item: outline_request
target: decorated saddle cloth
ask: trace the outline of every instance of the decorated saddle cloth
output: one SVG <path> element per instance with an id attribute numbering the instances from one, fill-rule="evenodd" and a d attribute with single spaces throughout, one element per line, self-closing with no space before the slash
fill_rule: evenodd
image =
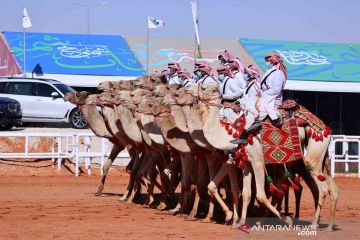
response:
<path id="1" fill-rule="evenodd" d="M 326 137 L 333 132 L 331 130 L 328 126 L 326 126 L 322 120 L 321 120 L 315 115 L 303 106 L 296 103 L 296 101 L 295 101 L 291 99 L 284 101 L 283 106 L 282 104 L 281 110 L 288 113 L 293 111 L 293 115 L 297 120 L 299 126 L 300 125 L 308 125 L 310 128 L 308 132 L 309 136 L 317 141 L 321 141 L 324 137 Z M 292 115 L 292 114 L 284 114 L 287 115 Z"/>
<path id="2" fill-rule="evenodd" d="M 275 127 L 269 122 L 262 122 L 262 127 L 260 131 L 263 150 L 264 156 L 266 163 L 272 163 L 283 164 L 288 162 L 302 159 L 302 152 L 300 139 L 295 118 L 290 118 L 285 120 L 284 124 L 282 125 L 281 129 Z"/>

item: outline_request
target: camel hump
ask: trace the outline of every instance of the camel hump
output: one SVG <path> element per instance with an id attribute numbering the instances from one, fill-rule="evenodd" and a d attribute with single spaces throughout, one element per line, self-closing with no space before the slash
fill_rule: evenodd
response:
<path id="1" fill-rule="evenodd" d="M 284 101 L 282 105 L 281 104 L 280 108 L 286 110 L 290 110 L 298 107 L 298 103 L 294 100 L 293 99 L 289 99 L 285 101 Z"/>

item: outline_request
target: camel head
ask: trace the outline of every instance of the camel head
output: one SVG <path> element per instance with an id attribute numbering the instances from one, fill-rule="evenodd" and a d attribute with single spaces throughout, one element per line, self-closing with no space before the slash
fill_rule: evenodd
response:
<path id="1" fill-rule="evenodd" d="M 132 83 L 135 88 L 141 88 L 152 89 L 152 82 L 148 80 L 151 78 L 147 75 L 146 75 L 144 76 L 139 77 L 132 81 Z"/>
<path id="2" fill-rule="evenodd" d="M 137 110 L 138 112 L 152 115 L 152 109 L 154 105 L 153 104 L 154 98 L 152 96 L 146 95 L 141 95 L 143 96 L 139 96 L 140 101 L 137 103 L 134 101 L 138 106 L 137 105 Z"/>
<path id="3" fill-rule="evenodd" d="M 73 93 L 73 92 L 65 94 L 64 99 L 64 101 L 68 101 L 76 105 L 84 105 L 85 103 L 85 101 L 90 94 L 89 92 L 85 91 L 80 91 L 82 92 Z"/>
<path id="4" fill-rule="evenodd" d="M 152 74 L 154 75 L 150 75 L 150 81 L 155 85 L 162 84 L 166 84 L 167 82 L 166 76 L 162 74 Z"/>
<path id="5" fill-rule="evenodd" d="M 220 99 L 220 94 L 218 85 L 210 84 L 205 84 L 201 86 L 198 92 L 199 98 L 203 100 L 216 99 Z"/>
<path id="6" fill-rule="evenodd" d="M 167 86 L 168 85 L 162 84 L 155 86 L 155 88 L 153 90 L 153 95 L 157 97 L 161 97 L 165 96 L 168 91 Z"/>
<path id="7" fill-rule="evenodd" d="M 102 82 L 97 86 L 97 90 L 102 91 L 110 91 L 112 89 L 113 83 L 110 81 L 104 81 L 106 82 Z"/>
<path id="8" fill-rule="evenodd" d="M 102 104 L 114 104 L 114 100 L 110 92 L 106 91 L 107 92 L 102 92 L 102 93 L 98 95 L 99 99 Z"/>
<path id="9" fill-rule="evenodd" d="M 155 116 L 160 114 L 164 108 L 165 106 L 163 104 L 163 98 L 161 97 L 156 97 L 158 98 L 154 98 L 152 104 L 152 112 L 154 116 L 155 114 Z"/>
<path id="10" fill-rule="evenodd" d="M 144 96 L 150 97 L 152 96 L 152 92 L 148 90 L 140 88 L 136 89 L 131 92 L 131 97 L 133 100 L 134 104 L 138 105 L 139 104 L 141 103 L 143 95 Z"/>
<path id="11" fill-rule="evenodd" d="M 195 102 L 195 97 L 191 94 L 183 87 L 175 91 L 173 95 L 174 96 L 176 100 L 179 105 L 190 105 Z"/>
<path id="12" fill-rule="evenodd" d="M 89 95 L 87 98 L 86 97 L 85 104 L 90 105 L 97 105 L 98 103 L 98 95 L 96 94 L 91 94 L 93 95 Z"/>
<path id="13" fill-rule="evenodd" d="M 119 81 L 115 82 L 117 83 L 113 83 L 113 87 L 116 92 L 117 89 L 122 90 L 132 90 L 132 82 L 134 81 L 130 80 L 123 80 Z"/>

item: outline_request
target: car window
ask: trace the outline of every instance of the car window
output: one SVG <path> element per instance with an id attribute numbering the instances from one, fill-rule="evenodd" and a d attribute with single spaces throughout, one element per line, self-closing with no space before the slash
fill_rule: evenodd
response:
<path id="1" fill-rule="evenodd" d="M 68 86 L 64 84 L 54 84 L 54 86 L 58 88 L 64 95 L 69 92 L 76 92 L 74 89 L 69 86 Z"/>
<path id="2" fill-rule="evenodd" d="M 36 83 L 36 88 L 37 96 L 44 97 L 51 97 L 51 93 L 56 92 L 57 92 L 56 89 L 55 89 L 50 85 L 42 83 Z"/>
<path id="3" fill-rule="evenodd" d="M 20 95 L 26 95 L 31 96 L 32 94 L 32 85 L 34 85 L 30 82 L 9 82 L 7 86 L 7 91 L 5 91 L 9 94 Z"/>
<path id="4" fill-rule="evenodd" d="M 5 85 L 6 87 L 6 82 L 0 82 L 0 93 L 4 93 Z"/>

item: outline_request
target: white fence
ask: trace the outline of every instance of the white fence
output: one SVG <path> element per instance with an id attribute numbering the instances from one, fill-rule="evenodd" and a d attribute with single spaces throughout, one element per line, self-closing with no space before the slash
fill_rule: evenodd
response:
<path id="1" fill-rule="evenodd" d="M 7 158 L 21 158 L 52 159 L 53 163 L 57 158 L 58 169 L 60 169 L 64 159 L 71 159 L 75 160 L 75 175 L 79 176 L 79 166 L 83 159 L 88 174 L 91 174 L 91 165 L 94 164 L 94 160 L 100 159 L 101 170 L 101 174 L 103 174 L 102 169 L 105 160 L 109 155 L 111 150 L 109 145 L 111 145 L 107 139 L 101 137 L 99 145 L 99 138 L 95 136 L 92 132 L 78 133 L 44 133 L 4 132 L 0 132 L 0 137 L 14 138 L 19 137 L 24 138 L 24 149 L 20 152 L 6 152 L 0 149 L 0 158 L 6 159 Z M 51 138 L 51 145 L 49 153 L 42 150 L 39 152 L 29 151 L 30 149 L 31 138 L 38 138 L 41 137 Z M 129 159 L 129 155 L 127 151 L 122 151 L 117 157 L 120 166 L 127 166 Z"/>
<path id="2" fill-rule="evenodd" d="M 95 160 L 100 160 L 101 174 L 103 174 L 102 169 L 105 159 L 109 156 L 111 143 L 106 139 L 102 138 L 99 140 L 92 132 L 76 133 L 47 133 L 5 132 L 0 132 L 0 137 L 21 137 L 25 138 L 23 151 L 17 153 L 3 152 L 0 148 L 0 158 L 41 158 L 46 159 L 51 158 L 54 163 L 57 158 L 58 169 L 61 169 L 62 159 L 72 159 L 75 163 L 75 175 L 79 176 L 79 166 L 83 161 L 88 174 L 91 174 L 91 165 L 95 164 Z M 333 135 L 329 147 L 329 155 L 331 163 L 331 175 L 335 176 L 336 163 L 345 163 L 344 172 L 347 177 L 349 174 L 349 163 L 357 163 L 357 175 L 360 179 L 360 136 Z M 37 152 L 29 151 L 30 138 L 38 138 L 40 137 L 46 137 L 52 139 L 51 147 L 49 152 Z M 118 155 L 118 165 L 123 166 L 127 166 L 129 159 L 128 152 L 124 151 Z"/>
<path id="3" fill-rule="evenodd" d="M 331 165 L 331 176 L 334 177 L 335 175 L 336 163 L 344 163 L 345 166 L 344 169 L 345 176 L 349 176 L 349 163 L 355 163 L 357 166 L 357 175 L 360 179 L 360 136 L 333 135 L 330 143 L 329 150 L 329 154 Z"/>

